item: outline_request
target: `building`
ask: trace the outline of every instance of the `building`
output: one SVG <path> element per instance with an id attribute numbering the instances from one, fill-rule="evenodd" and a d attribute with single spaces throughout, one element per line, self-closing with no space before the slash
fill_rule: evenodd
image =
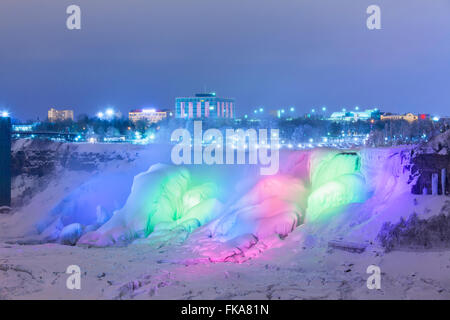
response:
<path id="1" fill-rule="evenodd" d="M 409 122 L 413 122 L 418 120 L 419 118 L 418 116 L 411 113 L 406 113 L 408 114 L 402 115 L 387 114 L 381 115 L 381 120 L 385 121 L 388 120 L 405 120 Z"/>
<path id="2" fill-rule="evenodd" d="M 25 132 L 30 132 L 34 131 L 36 127 L 39 123 L 34 123 L 30 124 L 22 124 L 12 125 L 12 132 L 16 133 Z"/>
<path id="3" fill-rule="evenodd" d="M 129 113 L 129 120 L 135 123 L 139 121 L 145 121 L 151 123 L 156 123 L 168 117 L 168 111 L 159 111 L 155 109 L 134 109 L 136 110 L 131 110 Z"/>
<path id="4" fill-rule="evenodd" d="M 176 118 L 188 119 L 209 118 L 217 119 L 218 118 L 229 118 L 233 119 L 235 116 L 235 99 L 217 97 L 215 93 L 202 93 L 200 94 L 196 94 L 195 97 L 184 97 L 176 98 L 175 114 Z"/>
<path id="5" fill-rule="evenodd" d="M 53 108 L 51 108 L 48 112 L 48 120 L 51 122 L 57 122 L 69 120 L 73 121 L 74 119 L 74 114 L 73 110 L 57 110 Z"/>
<path id="6" fill-rule="evenodd" d="M 375 108 L 376 109 L 368 109 L 364 111 L 349 111 L 337 112 L 333 112 L 329 119 L 329 120 L 334 121 L 356 121 L 360 120 L 362 121 L 375 120 L 379 120 L 381 116 L 381 114 L 379 110 Z"/>

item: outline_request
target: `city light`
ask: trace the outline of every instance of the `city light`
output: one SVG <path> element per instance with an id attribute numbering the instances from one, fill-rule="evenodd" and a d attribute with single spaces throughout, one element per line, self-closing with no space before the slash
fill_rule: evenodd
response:
<path id="1" fill-rule="evenodd" d="M 113 108 L 108 108 L 104 111 L 101 111 L 96 114 L 97 118 L 104 120 L 110 120 L 116 116 L 118 116 L 119 112 L 118 114 Z M 145 109 L 146 114 L 147 113 L 151 113 L 153 109 Z M 143 111 L 144 113 L 144 110 Z"/>
<path id="2" fill-rule="evenodd" d="M 9 117 L 9 112 L 6 111 L 2 111 L 1 116 L 5 118 Z"/>
<path id="3" fill-rule="evenodd" d="M 295 110 L 294 106 L 293 108 L 292 106 L 290 109 L 291 112 L 294 112 Z"/>

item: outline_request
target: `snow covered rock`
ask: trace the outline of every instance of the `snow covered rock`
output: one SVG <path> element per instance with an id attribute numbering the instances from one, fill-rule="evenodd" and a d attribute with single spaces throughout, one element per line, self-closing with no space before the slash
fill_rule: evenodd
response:
<path id="1" fill-rule="evenodd" d="M 430 139 L 429 141 L 422 144 L 418 147 L 416 151 L 419 153 L 432 154 L 448 155 L 449 154 L 450 146 L 450 130 L 446 130 L 446 131 Z"/>
<path id="2" fill-rule="evenodd" d="M 68 245 L 75 245 L 78 240 L 81 236 L 83 232 L 83 229 L 80 223 L 73 223 L 63 228 L 60 234 L 59 235 L 59 241 L 61 244 Z"/>
<path id="3" fill-rule="evenodd" d="M 44 230 L 42 232 L 39 236 L 40 240 L 43 242 L 53 242 L 57 241 L 64 226 L 60 218 L 58 218 L 52 223 Z"/>

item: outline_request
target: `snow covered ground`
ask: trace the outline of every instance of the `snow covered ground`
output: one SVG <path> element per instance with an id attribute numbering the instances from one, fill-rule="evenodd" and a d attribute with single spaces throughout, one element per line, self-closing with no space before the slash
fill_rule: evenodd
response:
<path id="1" fill-rule="evenodd" d="M 217 184 L 212 193 L 184 191 L 183 199 L 195 199 L 194 206 L 213 200 L 222 205 L 217 215 L 199 217 L 202 206 L 193 211 L 203 226 L 194 231 L 176 227 L 163 228 L 160 223 L 149 237 L 133 235 L 139 241 L 117 242 L 130 230 L 137 234 L 146 220 L 134 219 L 117 224 L 114 219 L 97 224 L 99 216 L 129 216 L 147 205 L 127 207 L 126 200 L 132 198 L 133 178 L 154 164 L 168 162 L 170 150 L 167 146 L 87 145 L 59 145 L 77 162 L 90 161 L 95 165 L 79 168 L 61 160 L 49 174 L 40 177 L 27 174 L 18 175 L 14 182 L 13 197 L 20 198 L 25 189 L 31 198 L 7 214 L 0 215 L 0 299 L 295 299 L 450 299 L 450 249 L 415 250 L 406 248 L 386 253 L 375 238 L 384 222 L 390 221 L 394 223 L 415 213 L 423 219 L 442 213 L 449 215 L 450 201 L 449 196 L 414 195 L 410 193 L 408 162 L 409 148 L 371 149 L 356 150 L 337 156 L 333 149 L 301 153 L 282 152 L 280 161 L 284 164 L 278 177 L 260 183 L 252 166 L 191 168 L 190 173 L 197 186 L 209 181 Z M 87 241 L 76 246 L 60 245 L 56 231 L 75 222 L 94 229 Z M 68 276 L 65 272 L 69 265 L 78 265 L 81 270 L 81 290 L 70 290 L 65 286 Z M 365 271 L 370 264 L 381 267 L 381 290 L 369 290 L 365 282 L 369 276 Z M 330 248 L 328 244 L 333 240 L 349 241 L 367 247 L 363 253 L 354 253 Z M 112 235 L 121 234 L 110 246 L 103 247 L 97 236 Z M 156 194 L 170 200 L 171 195 L 146 189 L 133 187 L 135 193 L 142 190 L 150 196 Z M 263 211 L 268 206 L 287 208 L 276 215 L 273 210 Z M 303 189 L 307 198 L 292 198 L 292 189 L 296 195 Z M 26 149 L 28 142 L 20 142 L 14 150 Z M 191 205 L 179 211 L 191 217 Z M 257 235 L 255 240 L 247 235 Z"/>

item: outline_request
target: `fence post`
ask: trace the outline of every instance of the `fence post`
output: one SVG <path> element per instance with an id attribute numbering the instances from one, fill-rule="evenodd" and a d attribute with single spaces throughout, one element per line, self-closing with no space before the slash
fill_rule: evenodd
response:
<path id="1" fill-rule="evenodd" d="M 438 173 L 433 173 L 432 176 L 432 195 L 438 195 L 438 183 L 439 177 Z"/>
<path id="2" fill-rule="evenodd" d="M 446 195 L 446 187 L 447 177 L 447 173 L 445 168 L 444 167 L 441 171 L 441 181 L 442 191 L 442 195 Z"/>

